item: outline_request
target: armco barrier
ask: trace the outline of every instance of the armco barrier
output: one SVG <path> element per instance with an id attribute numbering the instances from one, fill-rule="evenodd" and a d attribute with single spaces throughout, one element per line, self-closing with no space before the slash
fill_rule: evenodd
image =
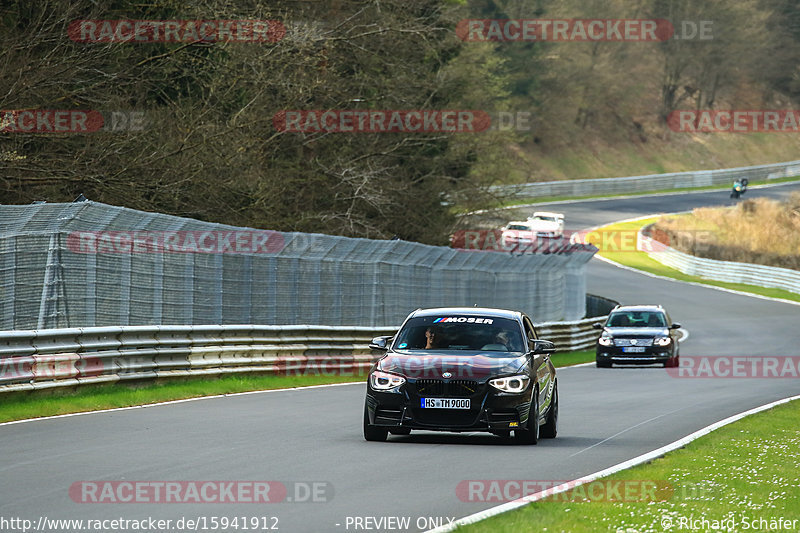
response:
<path id="1" fill-rule="evenodd" d="M 367 346 L 374 336 L 395 334 L 397 327 L 210 325 L 171 325 L 76 328 L 0 332 L 0 393 L 86 384 L 196 375 L 218 375 L 230 373 L 255 372 L 299 375 L 360 373 L 372 365 L 378 355 Z M 577 321 L 543 323 L 536 326 L 539 337 L 554 341 L 560 351 L 586 349 L 593 345 L 597 335 L 590 325 L 605 318 L 600 316 Z"/>
<path id="2" fill-rule="evenodd" d="M 724 169 L 696 171 L 612 178 L 568 180 L 545 182 L 536 182 L 514 185 L 495 185 L 490 190 L 497 196 L 508 198 L 529 198 L 563 196 L 572 197 L 624 193 L 653 191 L 680 188 L 692 188 L 726 184 L 730 185 L 738 178 L 746 178 L 752 181 L 792 177 L 800 175 L 800 160 L 781 163 Z"/>
<path id="3" fill-rule="evenodd" d="M 746 263 L 722 261 L 693 256 L 679 251 L 655 240 L 647 235 L 649 228 L 653 225 L 647 225 L 639 231 L 637 239 L 637 249 L 646 252 L 648 256 L 662 264 L 676 269 L 683 273 L 717 281 L 745 284 L 771 288 L 776 288 L 800 294 L 800 272 L 795 270 Z"/>
<path id="4" fill-rule="evenodd" d="M 558 322 L 544 323 L 536 325 L 537 332 L 541 338 L 554 342 L 560 351 L 567 351 L 584 350 L 593 347 L 599 335 L 598 331 L 592 328 L 592 323 L 605 321 L 607 315 L 603 316 L 598 316 L 570 322 Z"/>

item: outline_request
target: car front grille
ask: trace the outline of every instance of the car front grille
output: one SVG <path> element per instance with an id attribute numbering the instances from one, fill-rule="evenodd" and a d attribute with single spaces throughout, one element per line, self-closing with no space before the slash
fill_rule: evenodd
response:
<path id="1" fill-rule="evenodd" d="M 433 379 L 417 379 L 415 385 L 417 394 L 422 397 L 432 397 L 436 396 L 445 397 L 464 397 L 471 396 L 477 392 L 479 387 L 478 382 L 470 380 L 452 380 L 448 381 Z"/>
<path id="2" fill-rule="evenodd" d="M 653 345 L 653 340 L 652 336 L 647 338 L 615 338 L 614 341 L 615 346 L 620 346 L 624 347 L 629 346 L 646 346 L 648 347 Z"/>

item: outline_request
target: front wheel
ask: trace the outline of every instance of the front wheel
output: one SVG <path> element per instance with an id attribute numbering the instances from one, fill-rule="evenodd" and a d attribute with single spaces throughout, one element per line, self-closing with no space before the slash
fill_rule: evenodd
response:
<path id="1" fill-rule="evenodd" d="M 514 436 L 517 442 L 521 444 L 532 444 L 534 445 L 538 443 L 540 430 L 539 423 L 539 414 L 538 391 L 536 388 L 533 392 L 533 396 L 526 429 L 518 429 L 514 431 Z"/>
<path id="2" fill-rule="evenodd" d="M 557 435 L 557 426 L 559 405 L 557 380 L 553 388 L 551 404 L 546 420 L 545 424 L 541 426 L 540 432 L 540 436 L 544 438 L 555 438 Z"/>
<path id="3" fill-rule="evenodd" d="M 596 367 L 599 368 L 611 368 L 612 364 L 610 360 L 600 359 L 602 358 L 597 357 L 596 360 Z"/>
<path id="4" fill-rule="evenodd" d="M 363 432 L 365 440 L 382 442 L 386 441 L 388 434 L 388 429 L 379 427 L 369 424 L 369 418 L 366 404 L 364 410 Z"/>
<path id="5" fill-rule="evenodd" d="M 679 357 L 680 356 L 676 355 L 667 360 L 664 364 L 664 368 L 670 367 L 674 368 L 679 366 Z"/>

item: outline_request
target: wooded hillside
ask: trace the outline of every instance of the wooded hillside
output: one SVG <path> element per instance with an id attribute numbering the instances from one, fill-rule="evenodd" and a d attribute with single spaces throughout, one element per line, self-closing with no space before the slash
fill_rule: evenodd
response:
<path id="1" fill-rule="evenodd" d="M 392 238 L 444 244 L 455 220 L 449 202 L 468 207 L 487 203 L 486 185 L 528 179 L 525 151 L 602 139 L 623 145 L 649 142 L 654 136 L 669 140 L 665 119 L 675 109 L 791 107 L 800 94 L 800 9 L 791 0 L 658 0 L 654 1 L 590 0 L 491 1 L 392 0 L 272 1 L 187 0 L 116 1 L 20 0 L 3 2 L 0 8 L 0 105 L 5 121 L 0 129 L 0 203 L 71 201 L 82 192 L 91 200 L 237 225 L 377 238 Z M 464 42 L 454 30 L 461 19 L 667 18 L 678 28 L 682 21 L 712 21 L 713 39 L 672 39 L 662 42 Z M 496 117 L 499 111 L 532 113 L 528 128 L 471 133 L 433 132 L 385 133 L 282 132 L 273 125 L 273 118 L 283 110 L 483 110 Z M 286 30 L 275 42 L 82 42 L 69 37 L 70 24 L 76 20 L 277 20 Z M 103 131 L 77 134 L 11 131 L 11 110 L 99 110 L 105 119 Z"/>

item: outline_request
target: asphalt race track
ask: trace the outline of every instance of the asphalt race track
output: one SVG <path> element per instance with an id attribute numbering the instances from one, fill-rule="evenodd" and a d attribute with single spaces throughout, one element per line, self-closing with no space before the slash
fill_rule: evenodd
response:
<path id="1" fill-rule="evenodd" d="M 567 229 L 576 230 L 610 223 L 615 221 L 644 215 L 688 211 L 694 208 L 708 206 L 731 206 L 737 201 L 729 198 L 730 189 L 663 195 L 643 196 L 636 198 L 615 198 L 565 202 L 499 210 L 476 217 L 467 224 L 470 228 L 498 228 L 510 220 L 523 220 L 536 211 L 553 211 L 565 214 L 565 224 Z M 778 200 L 786 198 L 794 191 L 800 191 L 800 183 L 795 182 L 774 185 L 761 188 L 749 188 L 740 201 L 761 197 Z"/>
<path id="2" fill-rule="evenodd" d="M 455 492 L 461 480 L 572 480 L 652 450 L 728 416 L 768 402 L 800 393 L 799 379 L 691 379 L 672 377 L 662 368 L 596 368 L 592 366 L 558 370 L 561 403 L 559 437 L 533 446 L 520 446 L 497 437 L 474 434 L 415 433 L 410 436 L 391 436 L 387 443 L 366 443 L 361 434 L 364 384 L 234 396 L 0 426 L 0 445 L 4 460 L 0 469 L 0 517 L 17 517 L 37 522 L 39 517 L 73 519 L 165 519 L 227 517 L 276 517 L 279 531 L 376 531 L 375 522 L 356 521 L 356 517 L 407 517 L 412 532 L 497 505 L 493 502 L 463 502 Z M 588 267 L 588 291 L 629 303 L 661 303 L 691 334 L 681 348 L 681 355 L 800 355 L 800 306 L 760 299 L 648 277 L 593 260 Z M 73 502 L 67 490 L 80 480 L 147 481 L 206 480 L 282 481 L 289 489 L 288 498 L 305 497 L 305 484 L 294 494 L 294 484 L 320 482 L 325 495 L 317 503 L 227 504 L 168 503 L 87 504 Z M 549 205 L 545 209 L 565 212 L 568 228 L 575 229 L 656 212 L 682 211 L 699 205 L 728 204 L 727 193 L 713 192 Z M 747 192 L 747 199 L 760 195 L 781 196 L 800 189 L 800 184 Z M 393 523 L 383 523 L 382 530 L 392 530 Z M 515 215 L 507 211 L 502 214 L 507 221 Z"/>

